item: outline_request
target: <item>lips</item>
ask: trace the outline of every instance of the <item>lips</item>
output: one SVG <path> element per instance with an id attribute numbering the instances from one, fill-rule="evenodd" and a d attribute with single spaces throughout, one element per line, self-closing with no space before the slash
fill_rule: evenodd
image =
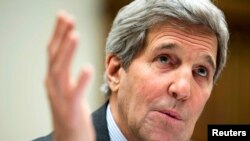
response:
<path id="1" fill-rule="evenodd" d="M 164 110 L 160 111 L 160 112 L 171 118 L 178 120 L 182 120 L 182 116 L 177 112 L 173 110 Z"/>

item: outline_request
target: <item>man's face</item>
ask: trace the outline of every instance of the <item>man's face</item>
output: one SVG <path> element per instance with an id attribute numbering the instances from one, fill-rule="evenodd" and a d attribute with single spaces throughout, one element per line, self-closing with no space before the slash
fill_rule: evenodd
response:
<path id="1" fill-rule="evenodd" d="M 129 140 L 153 140 L 158 141 L 162 140 L 171 141 L 186 141 L 191 137 L 195 124 L 203 109 L 211 93 L 213 85 L 213 76 L 215 72 L 217 48 L 217 41 L 216 36 L 205 27 L 196 25 L 191 25 L 183 28 L 164 23 L 151 28 L 148 32 L 145 49 L 134 58 L 128 70 L 121 69 L 119 72 L 119 87 L 115 97 L 111 95 L 111 111 L 118 125 L 122 131 Z"/>

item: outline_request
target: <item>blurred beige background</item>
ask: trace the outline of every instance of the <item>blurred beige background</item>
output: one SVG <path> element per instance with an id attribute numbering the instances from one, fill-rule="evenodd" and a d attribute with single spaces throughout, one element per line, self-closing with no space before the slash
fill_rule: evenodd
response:
<path id="1" fill-rule="evenodd" d="M 77 21 L 77 26 L 81 34 L 81 41 L 72 65 L 73 76 L 77 76 L 77 73 L 83 64 L 89 63 L 93 64 L 96 69 L 95 78 L 92 85 L 87 92 L 91 110 L 95 110 L 104 101 L 104 97 L 99 90 L 102 81 L 104 66 L 104 51 L 105 41 L 113 19 L 120 8 L 132 0 L 29 0 L 0 0 L 0 140 L 13 141 L 21 141 L 30 140 L 48 133 L 52 130 L 51 124 L 50 113 L 45 90 L 43 85 L 43 81 L 46 71 L 46 46 L 54 25 L 56 12 L 60 9 L 64 9 L 74 15 Z M 192 138 L 196 141 L 207 141 L 207 124 L 250 124 L 250 22 L 250 0 L 214 0 L 217 5 L 224 11 L 228 22 L 231 36 L 229 46 L 229 56 L 227 65 L 213 92 L 197 125 Z"/>
<path id="2" fill-rule="evenodd" d="M 102 82 L 103 74 L 104 55 L 103 34 L 102 22 L 100 13 L 103 7 L 100 0 L 0 0 L 0 141 L 27 141 L 48 134 L 52 130 L 49 107 L 43 82 L 45 76 L 47 65 L 46 46 L 53 28 L 57 11 L 63 9 L 74 15 L 77 22 L 77 27 L 80 33 L 80 45 L 74 58 L 74 62 L 72 67 L 73 71 L 73 76 L 76 76 L 83 65 L 87 63 L 93 64 L 96 69 L 94 84 L 88 90 L 88 99 L 90 103 L 91 110 L 96 109 L 103 99 L 103 97 L 99 89 Z"/>

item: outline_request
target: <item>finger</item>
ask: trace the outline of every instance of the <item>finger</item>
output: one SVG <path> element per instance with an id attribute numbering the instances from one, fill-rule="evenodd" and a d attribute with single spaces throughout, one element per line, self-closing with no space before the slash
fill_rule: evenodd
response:
<path id="1" fill-rule="evenodd" d="M 74 22 L 73 18 L 72 18 L 68 15 L 64 15 L 63 20 L 62 18 L 62 23 L 61 30 L 58 31 L 53 39 L 53 42 L 51 46 L 52 47 L 52 51 L 50 57 L 51 55 L 50 59 L 51 57 L 51 61 L 52 65 L 56 60 L 55 59 L 58 55 L 59 53 L 60 55 L 61 50 L 63 50 L 62 46 L 66 39 L 69 33 L 73 30 L 75 26 L 75 22 Z"/>
<path id="2" fill-rule="evenodd" d="M 63 13 L 61 10 L 61 12 L 57 14 L 56 24 L 54 30 L 53 34 L 49 43 L 48 48 L 49 58 L 52 58 L 53 55 L 56 51 L 56 42 L 57 42 L 59 41 L 55 39 L 59 39 L 57 38 L 61 36 L 60 35 L 62 36 L 63 29 L 64 29 L 63 17 Z"/>
<path id="3" fill-rule="evenodd" d="M 75 25 L 75 23 L 73 19 L 70 15 L 65 12 L 60 12 L 57 17 L 57 22 L 55 30 L 52 38 L 51 39 L 50 43 L 48 47 L 49 57 L 51 65 L 53 64 L 54 60 L 54 59 L 58 53 L 61 44 L 67 35 L 69 31 L 73 29 Z"/>
<path id="4" fill-rule="evenodd" d="M 85 96 L 84 94 L 84 90 L 85 90 L 87 85 L 91 78 L 93 74 L 93 70 L 91 66 L 89 66 L 83 69 L 82 70 L 78 78 L 77 82 L 75 86 L 74 93 L 76 96 L 76 98 L 79 98 L 80 95 L 80 97 Z"/>
<path id="5" fill-rule="evenodd" d="M 76 48 L 79 41 L 79 35 L 77 31 L 70 31 L 67 36 L 64 40 L 62 44 L 60 49 L 59 50 L 55 59 L 53 60 L 55 61 L 53 65 L 53 71 L 65 74 L 66 71 L 67 73 L 70 68 L 70 64 L 72 60 L 73 56 L 74 53 Z"/>
<path id="6" fill-rule="evenodd" d="M 77 32 L 76 31 L 72 31 L 72 32 L 68 34 L 68 36 L 64 41 L 63 46 L 62 46 L 58 55 L 56 59 L 52 69 L 51 74 L 54 80 L 54 84 L 55 83 L 58 90 L 58 91 L 62 92 L 63 95 L 67 95 L 72 88 L 71 88 L 72 86 L 69 81 L 70 79 L 70 68 L 74 52 L 75 52 L 76 47 L 79 40 L 79 36 Z"/>
<path id="7" fill-rule="evenodd" d="M 50 60 L 51 64 L 51 68 L 53 68 L 54 65 L 59 64 L 62 62 L 62 57 L 63 59 L 65 55 L 64 55 L 66 51 L 67 51 L 71 44 L 71 42 L 75 42 L 76 41 L 73 37 L 72 39 L 72 33 L 75 32 L 73 28 L 73 27 L 68 25 L 68 27 L 69 28 L 65 29 L 65 32 L 62 38 L 61 39 L 60 43 L 57 44 L 58 48 L 55 54 L 52 58 L 52 60 Z"/>
<path id="8" fill-rule="evenodd" d="M 73 56 L 78 45 L 79 41 L 79 31 L 78 33 L 75 29 L 74 31 L 70 32 L 67 40 L 64 44 L 63 48 L 64 48 L 58 57 L 58 63 L 60 66 L 58 67 L 64 68 L 66 69 L 62 69 L 63 71 L 66 70 L 66 71 L 70 69 L 72 60 L 73 58 Z"/>

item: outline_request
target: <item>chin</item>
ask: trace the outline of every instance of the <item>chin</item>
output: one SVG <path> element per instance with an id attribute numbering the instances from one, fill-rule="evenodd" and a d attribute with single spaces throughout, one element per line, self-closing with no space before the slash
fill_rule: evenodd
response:
<path id="1" fill-rule="evenodd" d="M 188 139 L 186 139 L 178 137 L 173 137 L 172 135 L 166 136 L 168 135 L 149 135 L 149 136 L 144 138 L 143 141 L 188 141 Z"/>
<path id="2" fill-rule="evenodd" d="M 157 130 L 151 131 L 153 130 L 146 132 L 145 131 L 143 135 L 141 135 L 141 139 L 139 140 L 148 141 L 189 141 L 189 140 L 191 136 L 186 133 L 175 133 L 162 131 L 155 129 Z"/>

